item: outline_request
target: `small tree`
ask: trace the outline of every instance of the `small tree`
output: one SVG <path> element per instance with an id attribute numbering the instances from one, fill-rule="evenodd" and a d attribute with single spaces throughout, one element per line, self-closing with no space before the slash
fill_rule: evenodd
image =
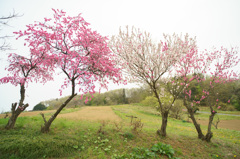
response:
<path id="1" fill-rule="evenodd" d="M 38 104 L 34 106 L 33 111 L 44 110 L 47 108 L 44 104 L 40 103 L 38 103 Z"/>
<path id="2" fill-rule="evenodd" d="M 116 67 L 115 58 L 111 52 L 107 45 L 107 38 L 102 36 L 95 31 L 92 31 L 88 26 L 90 25 L 79 15 L 74 17 L 66 16 L 65 12 L 53 9 L 54 13 L 54 18 L 52 19 L 45 18 L 44 22 L 35 23 L 27 26 L 27 30 L 16 32 L 20 36 L 27 36 L 26 41 L 30 47 L 36 50 L 44 45 L 47 50 L 48 55 L 57 55 L 53 57 L 57 62 L 57 67 L 60 68 L 63 73 L 66 77 L 63 85 L 61 86 L 60 93 L 61 94 L 63 89 L 67 88 L 69 84 L 72 89 L 71 94 L 67 99 L 47 121 L 43 116 L 45 122 L 43 127 L 41 129 L 42 132 L 49 132 L 51 124 L 64 107 L 77 95 L 76 90 L 79 87 L 78 91 L 83 94 L 90 93 L 91 95 L 96 92 L 94 82 L 98 81 L 101 88 L 107 88 L 108 83 L 107 79 L 112 79 L 114 83 L 118 83 L 122 79 L 121 76 L 120 69 Z M 86 102 L 91 99 L 93 96 L 86 98 Z"/>
<path id="3" fill-rule="evenodd" d="M 8 60 L 10 64 L 9 65 L 6 69 L 10 74 L 6 77 L 0 79 L 0 84 L 6 83 L 10 83 L 14 85 L 15 86 L 20 86 L 20 99 L 19 103 L 14 103 L 12 104 L 11 113 L 12 113 L 7 124 L 5 128 L 10 129 L 14 128 L 15 123 L 19 114 L 25 110 L 28 106 L 28 104 L 24 104 L 25 95 L 26 89 L 28 83 L 33 81 L 45 83 L 49 80 L 52 80 L 52 77 L 50 67 L 51 65 L 46 63 L 50 62 L 46 59 L 46 54 L 44 53 L 44 49 L 37 54 L 36 55 L 33 51 L 31 54 L 29 58 L 15 54 L 10 54 L 8 58 Z"/>
<path id="4" fill-rule="evenodd" d="M 167 118 L 170 110 L 175 100 L 178 96 L 179 90 L 170 96 L 172 96 L 171 101 L 163 102 L 166 96 L 160 92 L 165 93 L 160 89 L 161 85 L 158 81 L 162 80 L 166 76 L 173 72 L 173 67 L 176 63 L 181 57 L 189 52 L 194 51 L 196 47 L 195 43 L 195 39 L 189 38 L 187 34 L 182 40 L 180 36 L 174 34 L 173 36 L 168 35 L 164 35 L 165 40 L 157 44 L 153 43 L 151 39 L 150 34 L 146 32 L 143 33 L 133 27 L 131 31 L 127 27 L 125 32 L 120 29 L 119 36 L 113 36 L 111 42 L 111 48 L 116 55 L 117 55 L 125 68 L 128 75 L 131 81 L 144 83 L 148 84 L 155 97 L 157 98 L 159 106 L 158 109 L 161 113 L 162 117 L 162 122 L 161 129 L 158 131 L 161 136 L 166 136 Z"/>
<path id="5" fill-rule="evenodd" d="M 211 52 L 204 51 L 200 54 L 194 54 L 185 58 L 179 62 L 178 69 L 179 76 L 182 81 L 181 85 L 185 85 L 184 92 L 184 105 L 187 109 L 189 114 L 198 133 L 198 138 L 205 140 L 209 142 L 212 138 L 213 134 L 211 130 L 211 126 L 214 118 L 217 112 L 216 109 L 219 108 L 218 97 L 218 92 L 216 92 L 215 88 L 217 85 L 221 85 L 234 80 L 238 79 L 239 76 L 234 68 L 239 62 L 239 58 L 237 56 L 237 52 L 233 47 L 230 51 L 224 47 L 219 50 L 215 50 Z M 204 135 L 200 126 L 197 122 L 194 112 L 195 112 L 195 107 L 205 100 L 206 105 L 210 108 L 210 113 L 207 133 Z M 189 84 L 195 80 L 199 83 L 205 82 L 208 75 L 212 75 L 210 77 L 209 83 L 205 89 L 204 87 L 201 96 L 192 96 L 192 91 L 188 88 Z M 188 74 L 193 74 L 193 76 L 188 76 Z"/>

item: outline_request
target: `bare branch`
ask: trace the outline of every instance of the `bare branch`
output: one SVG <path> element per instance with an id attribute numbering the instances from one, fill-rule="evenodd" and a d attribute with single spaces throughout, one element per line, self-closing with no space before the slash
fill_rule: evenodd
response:
<path id="1" fill-rule="evenodd" d="M 47 123 L 46 119 L 43 113 L 40 113 L 40 114 L 42 117 L 44 121 L 44 123 Z"/>
<path id="2" fill-rule="evenodd" d="M 4 16 L 0 17 L 0 26 L 5 25 L 9 26 L 8 24 L 11 19 L 16 18 L 21 16 L 23 16 L 17 13 L 15 13 L 14 9 L 13 12 L 8 15 L 9 16 Z M 11 47 L 9 43 L 6 43 L 6 39 L 10 37 L 12 37 L 7 35 L 5 36 L 0 37 L 0 40 L 3 40 L 3 42 L 4 43 L 0 44 L 0 51 L 4 51 L 12 49 L 11 48 Z"/>
<path id="3" fill-rule="evenodd" d="M 10 14 L 8 16 L 4 16 L 0 17 L 0 24 L 4 25 L 8 25 L 9 20 L 11 20 L 11 19 L 23 16 L 23 14 L 20 15 L 19 13 L 15 13 L 15 11 L 14 9 L 12 13 L 8 13 Z"/>

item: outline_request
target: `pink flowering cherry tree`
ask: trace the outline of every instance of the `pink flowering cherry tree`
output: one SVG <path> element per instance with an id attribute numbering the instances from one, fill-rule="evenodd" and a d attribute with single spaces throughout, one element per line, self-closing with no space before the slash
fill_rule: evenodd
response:
<path id="1" fill-rule="evenodd" d="M 162 137 L 167 135 L 166 131 L 168 115 L 171 108 L 181 89 L 178 90 L 175 95 L 171 95 L 170 101 L 166 101 L 164 90 L 160 89 L 162 80 L 166 79 L 166 77 L 173 73 L 174 66 L 182 56 L 195 49 L 195 40 L 191 38 L 186 34 L 183 39 L 179 36 L 175 34 L 171 36 L 169 35 L 164 35 L 164 40 L 156 44 L 152 42 L 150 34 L 146 32 L 142 32 L 138 29 L 134 28 L 130 29 L 127 26 L 126 31 L 120 30 L 118 35 L 112 37 L 110 44 L 111 49 L 118 57 L 125 69 L 129 79 L 134 82 L 144 83 L 148 84 L 151 90 L 154 94 L 157 99 L 159 104 L 158 109 L 161 113 L 162 117 L 162 122 L 161 129 L 157 131 Z"/>
<path id="2" fill-rule="evenodd" d="M 37 49 L 44 45 L 47 49 L 47 55 L 56 55 L 55 59 L 57 63 L 56 67 L 60 69 L 66 77 L 64 82 L 60 89 L 60 93 L 69 86 L 72 88 L 71 94 L 68 98 L 47 121 L 42 114 L 45 123 L 40 130 L 45 133 L 49 131 L 51 124 L 64 107 L 80 92 L 82 95 L 88 93 L 92 94 L 95 93 L 95 82 L 100 82 L 100 88 L 107 88 L 108 80 L 111 79 L 115 83 L 122 81 L 121 70 L 116 63 L 114 54 L 112 54 L 107 44 L 107 37 L 104 37 L 95 31 L 92 31 L 89 27 L 89 23 L 86 22 L 80 14 L 77 16 L 71 17 L 66 15 L 66 13 L 60 10 L 54 10 L 53 8 L 54 14 L 52 19 L 45 18 L 43 22 L 36 22 L 33 24 L 27 25 L 27 30 L 16 32 L 21 37 L 26 37 L 25 39 L 29 46 Z M 91 99 L 86 98 L 86 102 Z"/>
<path id="3" fill-rule="evenodd" d="M 33 52 L 29 57 L 20 56 L 20 55 L 13 53 L 9 55 L 8 60 L 10 64 L 9 65 L 6 69 L 9 73 L 7 76 L 0 79 L 0 84 L 9 83 L 10 83 L 15 86 L 20 86 L 20 99 L 19 103 L 13 103 L 12 105 L 11 112 L 11 116 L 8 121 L 7 125 L 5 127 L 6 129 L 10 129 L 14 128 L 17 119 L 21 112 L 22 112 L 30 105 L 24 103 L 26 88 L 28 84 L 29 83 L 34 81 L 37 82 L 45 83 L 48 81 L 53 79 L 51 73 L 51 68 L 52 61 L 48 59 L 43 49 L 41 48 L 37 54 Z"/>
<path id="4" fill-rule="evenodd" d="M 184 105 L 187 109 L 191 119 L 195 127 L 198 134 L 198 138 L 206 141 L 210 142 L 213 135 L 211 128 L 214 117 L 217 112 L 217 108 L 219 108 L 218 102 L 217 93 L 214 88 L 218 85 L 221 85 L 234 80 L 238 80 L 239 76 L 238 71 L 235 67 L 238 65 L 240 59 L 237 55 L 238 53 L 235 48 L 227 49 L 222 47 L 220 50 L 215 49 L 211 52 L 205 51 L 201 52 L 201 54 L 197 53 L 192 55 L 185 58 L 181 61 L 176 69 L 180 76 L 183 82 L 182 81 L 181 85 L 186 85 L 184 92 Z M 208 127 L 206 135 L 203 134 L 202 130 L 195 117 L 194 110 L 194 106 L 201 104 L 199 103 L 204 100 L 206 100 L 207 105 L 210 109 L 210 113 Z M 192 97 L 192 92 L 188 87 L 191 82 L 195 80 L 200 84 L 206 81 L 207 76 L 210 76 L 210 80 L 208 86 L 202 93 L 201 97 Z"/>

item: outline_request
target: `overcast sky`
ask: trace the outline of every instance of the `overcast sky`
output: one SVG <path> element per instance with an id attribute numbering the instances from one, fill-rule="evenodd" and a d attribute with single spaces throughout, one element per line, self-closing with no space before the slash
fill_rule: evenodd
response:
<path id="1" fill-rule="evenodd" d="M 31 24 L 35 21 L 42 21 L 44 17 L 52 18 L 53 12 L 51 8 L 64 10 L 69 15 L 74 16 L 81 13 L 84 19 L 91 24 L 91 28 L 97 31 L 102 35 L 111 37 L 112 35 L 117 34 L 120 26 L 133 25 L 138 28 L 145 30 L 151 33 L 154 40 L 157 41 L 161 39 L 163 33 L 173 34 L 174 33 L 182 34 L 189 33 L 192 37 L 196 36 L 199 49 L 209 49 L 214 46 L 218 47 L 223 46 L 228 47 L 240 45 L 240 0 L 163 0 L 165 1 L 157 0 L 66 0 L 0 0 L 0 16 L 7 16 L 14 11 L 24 16 L 9 21 L 9 27 L 1 27 L 0 35 L 12 35 L 13 31 L 24 30 L 26 25 Z M 61 84 L 61 80 L 56 80 L 43 85 L 34 83 L 30 83 L 26 92 L 27 96 L 25 102 L 31 104 L 27 110 L 31 110 L 36 104 L 43 100 L 59 98 L 59 89 Z M 4 111 L 10 111 L 12 102 L 18 102 L 20 98 L 19 87 L 15 87 L 8 84 L 4 84 L 0 86 L 0 113 Z M 16 41 L 14 37 L 7 40 L 14 50 L 4 52 L 0 52 L 0 78 L 4 77 L 7 73 L 4 69 L 7 64 L 6 59 L 8 53 L 13 52 L 23 55 L 29 54 L 28 49 L 24 47 L 22 39 Z M 115 89 L 123 86 L 110 85 L 110 89 Z M 64 95 L 70 95 L 70 91 L 65 90 Z"/>

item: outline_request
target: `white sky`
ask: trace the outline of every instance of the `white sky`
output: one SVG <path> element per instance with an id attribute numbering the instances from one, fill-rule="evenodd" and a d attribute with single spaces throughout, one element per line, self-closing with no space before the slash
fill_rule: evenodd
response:
<path id="1" fill-rule="evenodd" d="M 240 0 L 66 0 L 0 0 L 0 16 L 8 16 L 14 9 L 16 13 L 25 14 L 22 16 L 9 22 L 10 27 L 3 27 L 0 31 L 0 35 L 12 35 L 13 31 L 24 30 L 26 25 L 31 24 L 35 21 L 42 21 L 44 17 L 52 18 L 53 13 L 51 8 L 58 9 L 63 9 L 69 15 L 74 16 L 81 13 L 85 20 L 91 24 L 91 28 L 98 31 L 101 35 L 110 36 L 118 33 L 119 27 L 128 25 L 143 29 L 151 33 L 154 40 L 159 40 L 163 33 L 184 33 L 189 33 L 192 37 L 196 36 L 198 45 L 200 49 L 208 49 L 214 46 L 218 47 L 223 46 L 228 47 L 240 45 Z M 49 99 L 59 98 L 59 89 L 61 84 L 61 80 L 47 83 L 43 87 L 41 84 L 31 83 L 27 87 L 25 103 L 31 104 L 27 110 L 31 110 L 35 105 L 41 101 Z M 18 102 L 20 97 L 19 92 L 19 87 L 15 87 L 9 84 L 0 85 L 0 113 L 4 111 L 10 111 L 12 102 Z M 0 52 L 0 78 L 4 77 L 7 73 L 4 69 L 7 64 L 6 60 L 7 53 L 14 52 L 25 56 L 29 53 L 27 48 L 23 47 L 23 39 L 16 41 L 14 37 L 8 40 L 14 50 L 4 52 Z M 123 86 L 111 85 L 108 89 L 115 89 Z M 71 92 L 66 90 L 63 95 L 69 95 Z"/>

